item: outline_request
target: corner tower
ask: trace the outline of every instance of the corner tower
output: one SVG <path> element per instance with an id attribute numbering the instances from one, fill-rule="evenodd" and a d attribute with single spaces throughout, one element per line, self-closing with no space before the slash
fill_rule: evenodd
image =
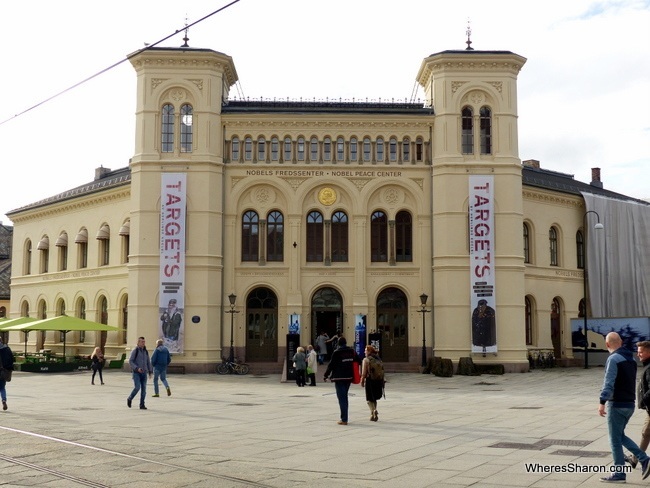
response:
<path id="1" fill-rule="evenodd" d="M 468 51 L 446 51 L 434 54 L 423 60 L 417 79 L 425 90 L 427 102 L 435 109 L 432 144 L 433 212 L 433 266 L 435 355 L 455 359 L 471 355 L 475 362 L 497 362 L 505 365 L 508 372 L 527 368 L 524 322 L 524 304 L 523 215 L 521 162 L 518 153 L 517 108 L 517 75 L 527 59 L 508 51 Z M 478 317 L 478 303 L 488 299 L 496 317 L 487 326 L 487 337 L 477 337 L 481 321 Z M 472 182 L 482 182 L 475 187 L 482 188 L 489 182 L 489 212 L 476 211 L 475 204 L 487 202 L 479 190 L 471 190 Z M 476 216 L 493 219 L 485 225 L 476 226 Z M 476 232 L 489 228 L 490 237 L 477 238 Z"/>
<path id="2" fill-rule="evenodd" d="M 132 54 L 129 58 L 137 74 L 137 92 L 135 153 L 130 163 L 132 182 L 131 246 L 129 260 L 129 322 L 135 326 L 129 328 L 128 344 L 136 344 L 136 335 L 144 335 L 151 341 L 161 335 L 161 319 L 160 306 L 167 291 L 162 284 L 160 269 L 163 258 L 161 210 L 167 202 L 162 196 L 161 185 L 166 178 L 177 175 L 184 183 L 183 194 L 182 231 L 177 232 L 184 239 L 183 259 L 184 273 L 177 303 L 182 304 L 183 319 L 181 333 L 173 335 L 173 345 L 179 355 L 175 361 L 193 372 L 214 371 L 214 364 L 220 358 L 223 290 L 223 248 L 222 244 L 223 214 L 223 146 L 221 110 L 230 88 L 238 80 L 232 58 L 214 50 L 183 48 L 152 48 Z M 177 245 L 171 242 L 168 254 L 174 255 Z"/>

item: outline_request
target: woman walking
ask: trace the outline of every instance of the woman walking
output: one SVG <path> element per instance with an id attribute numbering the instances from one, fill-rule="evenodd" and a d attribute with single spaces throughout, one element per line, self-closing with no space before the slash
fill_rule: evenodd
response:
<path id="1" fill-rule="evenodd" d="M 92 364 L 91 367 L 93 371 L 91 382 L 93 386 L 96 373 L 98 372 L 101 384 L 104 385 L 102 373 L 103 368 L 105 360 L 102 352 L 100 347 L 96 347 L 91 355 Z"/>
<path id="2" fill-rule="evenodd" d="M 300 387 L 304 387 L 306 383 L 306 373 L 307 363 L 306 358 L 305 351 L 303 347 L 298 347 L 296 352 L 293 357 L 296 379 L 296 384 Z"/>
<path id="3" fill-rule="evenodd" d="M 377 401 L 383 396 L 384 384 L 384 376 L 383 365 L 378 355 L 376 350 L 371 344 L 365 347 L 365 357 L 362 362 L 361 385 L 365 390 L 366 400 L 371 413 L 370 421 L 378 421 Z"/>

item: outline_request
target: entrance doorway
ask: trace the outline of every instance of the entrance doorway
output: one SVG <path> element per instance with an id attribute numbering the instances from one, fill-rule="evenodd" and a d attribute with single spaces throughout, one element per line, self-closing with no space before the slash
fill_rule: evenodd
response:
<path id="1" fill-rule="evenodd" d="M 302 342 L 313 342 L 320 332 L 324 332 L 331 338 L 342 334 L 343 328 L 343 316 L 342 312 L 343 306 L 341 294 L 337 290 L 328 287 L 319 290 L 313 295 L 311 306 L 312 327 L 310 336 L 308 340 Z M 336 346 L 336 340 L 328 343 L 327 357 L 331 356 L 331 354 Z"/>
<path id="2" fill-rule="evenodd" d="M 246 361 L 251 362 L 259 361 L 257 362 L 268 361 L 273 362 L 277 361 L 278 349 L 278 311 L 277 298 L 274 292 L 267 288 L 257 288 L 250 293 L 246 302 Z"/>
<path id="3" fill-rule="evenodd" d="M 408 302 L 405 294 L 400 290 L 396 288 L 387 288 L 380 293 L 377 299 L 377 331 L 382 334 L 381 349 L 379 353 L 383 361 L 388 362 L 408 362 Z"/>

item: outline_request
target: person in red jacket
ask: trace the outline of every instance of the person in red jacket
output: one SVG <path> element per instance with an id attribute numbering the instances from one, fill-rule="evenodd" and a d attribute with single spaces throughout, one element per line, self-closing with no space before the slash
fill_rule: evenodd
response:
<path id="1" fill-rule="evenodd" d="M 348 425 L 348 392 L 353 380 L 353 368 L 359 368 L 361 360 L 354 350 L 347 346 L 347 340 L 341 335 L 338 340 L 338 347 L 333 353 L 329 364 L 324 374 L 324 382 L 329 378 L 335 385 L 336 393 L 340 408 L 340 416 L 339 425 Z"/>

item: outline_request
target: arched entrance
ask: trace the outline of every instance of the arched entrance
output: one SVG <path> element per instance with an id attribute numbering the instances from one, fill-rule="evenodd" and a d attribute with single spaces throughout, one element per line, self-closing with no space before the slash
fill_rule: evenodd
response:
<path id="1" fill-rule="evenodd" d="M 326 287 L 318 290 L 314 293 L 311 303 L 311 315 L 312 319 L 311 324 L 311 335 L 308 342 L 313 342 L 320 332 L 325 332 L 331 338 L 336 335 L 340 335 L 343 330 L 343 303 L 342 298 L 339 292 L 333 288 Z M 330 343 L 329 344 L 327 353 L 331 355 L 332 350 L 329 346 L 334 344 Z M 352 346 L 352 341 L 348 343 Z"/>
<path id="2" fill-rule="evenodd" d="M 277 361 L 278 341 L 278 303 L 277 298 L 274 292 L 267 288 L 261 287 L 253 290 L 248 296 L 246 303 L 246 361 L 250 362 Z"/>
<path id="3" fill-rule="evenodd" d="M 408 301 L 404 292 L 396 288 L 387 288 L 380 293 L 377 299 L 377 331 L 382 334 L 382 339 L 380 355 L 385 362 L 408 362 Z"/>

